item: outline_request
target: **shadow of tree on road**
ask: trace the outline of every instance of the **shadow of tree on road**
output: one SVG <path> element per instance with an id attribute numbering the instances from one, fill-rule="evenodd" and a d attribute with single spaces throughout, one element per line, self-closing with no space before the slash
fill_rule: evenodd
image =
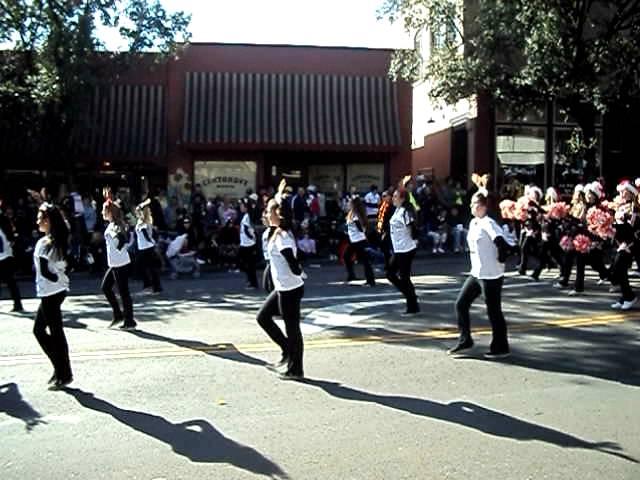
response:
<path id="1" fill-rule="evenodd" d="M 390 395 L 381 395 L 352 388 L 338 383 L 315 379 L 303 379 L 301 383 L 322 389 L 328 394 L 334 397 L 352 401 L 378 404 L 385 407 L 419 416 L 456 424 L 494 436 L 520 441 L 538 441 L 566 448 L 593 450 L 617 457 L 635 463 L 639 462 L 635 459 L 623 453 L 623 449 L 615 442 L 590 442 L 557 430 L 525 421 L 469 402 L 452 402 L 447 404 L 425 399 Z"/>
<path id="2" fill-rule="evenodd" d="M 208 355 L 228 360 L 259 366 L 264 366 L 268 363 L 264 361 L 241 352 L 232 344 L 228 343 L 223 343 L 209 344 L 200 341 L 180 339 L 176 339 L 138 329 L 129 331 L 133 335 L 138 337 L 144 339 L 168 343 L 180 347 L 202 352 Z"/>
<path id="3" fill-rule="evenodd" d="M 179 423 L 173 423 L 160 416 L 120 408 L 102 399 L 96 397 L 92 393 L 73 388 L 68 388 L 64 391 L 74 397 L 83 407 L 106 414 L 123 424 L 133 429 L 169 445 L 176 454 L 186 457 L 192 462 L 205 463 L 227 463 L 252 473 L 278 479 L 288 479 L 288 475 L 276 464 L 254 449 L 236 442 L 225 436 L 204 419 L 197 419 Z"/>
<path id="4" fill-rule="evenodd" d="M 38 424 L 47 424 L 41 418 L 41 414 L 37 411 L 27 402 L 23 399 L 18 387 L 15 383 L 8 383 L 0 386 L 0 412 L 3 412 L 12 417 L 19 419 L 25 423 L 25 429 L 30 433 Z"/>

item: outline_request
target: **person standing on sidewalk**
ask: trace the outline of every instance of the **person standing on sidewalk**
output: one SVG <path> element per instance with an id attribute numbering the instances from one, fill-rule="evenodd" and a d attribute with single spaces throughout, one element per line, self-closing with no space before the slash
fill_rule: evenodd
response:
<path id="1" fill-rule="evenodd" d="M 411 266 L 417 250 L 417 240 L 416 213 L 407 196 L 406 189 L 397 189 L 393 195 L 393 203 L 395 210 L 389 222 L 393 252 L 387 272 L 387 278 L 405 297 L 407 306 L 405 315 L 414 315 L 420 311 L 414 286 L 411 280 Z"/>
<path id="2" fill-rule="evenodd" d="M 367 242 L 366 234 L 367 222 L 366 210 L 360 197 L 354 197 L 349 202 L 349 208 L 346 219 L 349 243 L 343 255 L 348 276 L 347 283 L 357 279 L 354 272 L 352 256 L 355 254 L 357 261 L 363 265 L 367 286 L 375 287 L 375 280 L 372 267 L 365 249 Z"/>
<path id="3" fill-rule="evenodd" d="M 126 330 L 133 329 L 137 326 L 133 316 L 133 306 L 129 288 L 129 272 L 131 260 L 127 248 L 127 228 L 124 222 L 122 211 L 118 204 L 111 199 L 110 192 L 107 192 L 107 198 L 103 205 L 102 217 L 109 223 L 104 234 L 106 244 L 108 268 L 104 277 L 101 288 L 113 311 L 113 319 L 109 327 L 113 327 L 124 321 L 120 328 Z M 116 284 L 123 304 L 124 316 L 113 289 Z"/>
<path id="4" fill-rule="evenodd" d="M 451 355 L 461 354 L 472 348 L 474 344 L 471 333 L 469 311 L 474 300 L 482 294 L 485 300 L 493 336 L 489 352 L 483 356 L 488 359 L 496 359 L 508 357 L 510 352 L 507 334 L 507 326 L 502 312 L 501 297 L 508 246 L 503 237 L 503 231 L 497 223 L 487 215 L 488 193 L 486 186 L 488 182 L 488 175 L 480 176 L 474 173 L 473 180 L 479 189 L 471 198 L 471 213 L 474 217 L 470 223 L 467 239 L 471 261 L 471 271 L 461 289 L 455 304 L 460 335 L 457 345 L 447 351 Z"/>
<path id="5" fill-rule="evenodd" d="M 282 379 L 299 379 L 304 376 L 303 367 L 303 340 L 300 326 L 301 312 L 301 301 L 304 295 L 304 274 L 297 258 L 297 248 L 295 239 L 291 230 L 292 226 L 292 220 L 278 204 L 274 199 L 268 203 L 267 210 L 271 234 L 268 241 L 267 248 L 269 253 L 270 267 L 274 288 L 265 301 L 257 314 L 257 321 L 271 339 L 281 348 L 282 356 L 279 362 L 270 367 L 281 373 Z M 278 326 L 274 322 L 273 318 L 277 314 L 281 315 L 285 323 L 286 337 Z M 282 373 L 279 369 L 283 367 L 287 368 Z"/>
<path id="6" fill-rule="evenodd" d="M 160 282 L 159 265 L 159 260 L 156 253 L 156 243 L 153 237 L 153 220 L 150 207 L 151 200 L 149 199 L 138 205 L 136 209 L 136 215 L 138 219 L 135 229 L 137 245 L 139 253 L 143 278 L 143 289 L 152 288 L 152 293 L 158 293 L 162 292 L 162 287 Z"/>
<path id="7" fill-rule="evenodd" d="M 72 382 L 73 378 L 70 363 L 68 346 L 63 327 L 61 307 L 69 287 L 69 280 L 66 274 L 69 231 L 66 223 L 59 210 L 51 204 L 43 203 L 38 210 L 37 219 L 38 230 L 45 235 L 36 243 L 33 255 L 34 259 L 36 292 L 41 301 L 36 315 L 33 333 L 42 349 L 50 360 L 54 368 L 54 372 L 49 382 L 51 389 L 60 389 Z"/>
<path id="8" fill-rule="evenodd" d="M 257 289 L 258 285 L 256 269 L 257 258 L 256 239 L 256 233 L 252 223 L 249 211 L 249 199 L 243 199 L 240 203 L 240 209 L 242 216 L 240 224 L 240 243 L 239 256 L 242 268 L 247 277 L 247 288 L 253 289 Z"/>
<path id="9" fill-rule="evenodd" d="M 0 211 L 0 282 L 6 283 L 13 301 L 13 307 L 12 312 L 24 312 L 21 299 L 19 288 L 15 279 L 15 263 L 11 241 L 13 237 L 13 227 L 9 219 Z"/>

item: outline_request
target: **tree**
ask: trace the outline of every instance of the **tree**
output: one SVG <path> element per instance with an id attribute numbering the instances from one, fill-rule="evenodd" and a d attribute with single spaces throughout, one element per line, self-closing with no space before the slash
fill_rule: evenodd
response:
<path id="1" fill-rule="evenodd" d="M 496 105 L 506 106 L 516 113 L 552 99 L 579 124 L 585 148 L 586 173 L 592 175 L 596 172 L 595 151 L 596 118 L 616 105 L 626 105 L 640 99 L 639 65 L 640 37 L 640 0 L 385 0 L 379 15 L 393 21 L 402 20 L 407 31 L 416 35 L 416 49 L 396 52 L 391 71 L 395 75 L 411 80 L 429 80 L 434 87 L 430 93 L 433 98 L 450 103 L 482 93 L 487 95 Z M 425 32 L 440 32 L 447 28 L 453 33 L 425 58 L 419 51 L 419 38 Z"/>
<path id="2" fill-rule="evenodd" d="M 187 42 L 191 36 L 187 30 L 190 22 L 190 15 L 180 12 L 169 14 L 158 0 L 0 0 L 0 44 L 11 44 L 11 49 L 0 53 L 0 134 L 13 143 L 13 153 L 25 157 L 46 155 L 52 161 L 63 161 L 70 171 L 74 131 L 86 114 L 85 106 L 94 88 L 104 76 L 125 68 L 140 52 L 157 51 L 159 62 L 177 51 L 178 42 Z M 128 46 L 125 52 L 108 52 L 99 35 L 103 28 L 115 29 Z"/>

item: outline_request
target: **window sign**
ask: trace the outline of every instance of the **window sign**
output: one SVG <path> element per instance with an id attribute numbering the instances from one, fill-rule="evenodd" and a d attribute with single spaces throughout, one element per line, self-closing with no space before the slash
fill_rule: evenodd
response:
<path id="1" fill-rule="evenodd" d="M 194 180 L 196 184 L 200 184 L 203 192 L 207 198 L 213 198 L 226 195 L 235 198 L 240 198 L 246 195 L 247 189 L 252 189 L 255 193 L 256 187 L 256 176 L 257 166 L 256 162 L 250 161 L 196 161 L 194 164 Z"/>
<path id="2" fill-rule="evenodd" d="M 347 189 L 351 185 L 355 185 L 358 192 L 362 193 L 369 192 L 371 185 L 376 185 L 380 191 L 384 189 L 384 164 L 379 163 L 367 164 L 349 164 L 347 167 Z"/>

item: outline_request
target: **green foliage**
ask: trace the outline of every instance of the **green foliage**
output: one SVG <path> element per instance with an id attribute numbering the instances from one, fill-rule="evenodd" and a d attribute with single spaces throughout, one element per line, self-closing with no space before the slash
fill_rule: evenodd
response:
<path id="1" fill-rule="evenodd" d="M 74 126 L 81 121 L 88 97 L 94 88 L 107 73 L 127 66 L 127 60 L 135 57 L 107 51 L 99 36 L 100 27 L 116 29 L 128 46 L 127 52 L 134 54 L 151 51 L 159 52 L 156 58 L 160 61 L 175 52 L 177 42 L 188 42 L 190 35 L 187 30 L 191 17 L 183 12 L 170 14 L 163 8 L 160 0 L 0 0 L 0 42 L 11 44 L 11 50 L 0 52 L 0 136 L 9 137 L 20 147 L 20 153 L 27 156 L 44 152 L 65 157 L 69 150 Z"/>
<path id="2" fill-rule="evenodd" d="M 393 21 L 402 20 L 406 29 L 418 39 L 426 31 L 440 31 L 453 15 L 457 24 L 464 26 L 457 39 L 428 52 L 419 52 L 417 42 L 414 50 L 396 52 L 391 70 L 392 74 L 413 81 L 429 81 L 432 88 L 430 95 L 435 99 L 450 103 L 482 93 L 492 99 L 494 103 L 518 112 L 553 98 L 578 121 L 588 146 L 595 133 L 594 123 L 598 112 L 603 113 L 613 104 L 624 104 L 640 97 L 639 67 L 640 35 L 640 0 L 386 0 L 380 10 L 380 15 Z"/>

